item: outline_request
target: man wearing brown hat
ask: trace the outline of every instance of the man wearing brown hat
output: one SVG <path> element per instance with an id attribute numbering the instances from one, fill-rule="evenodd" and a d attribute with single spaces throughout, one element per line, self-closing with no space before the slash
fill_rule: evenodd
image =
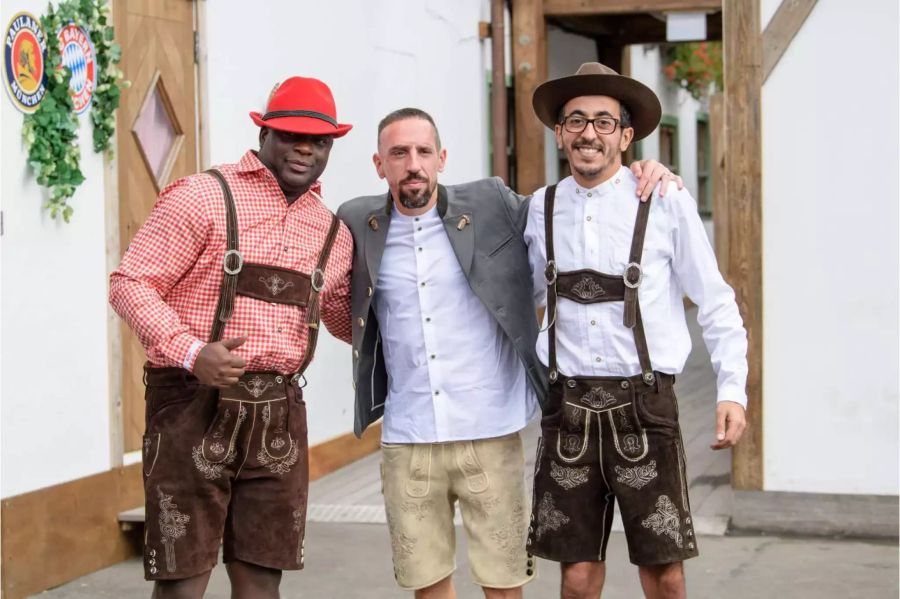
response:
<path id="1" fill-rule="evenodd" d="M 146 512 L 144 563 L 146 579 L 155 581 L 154 599 L 202 597 L 221 545 L 235 598 L 276 598 L 282 570 L 303 568 L 308 479 L 306 407 L 303 398 L 304 371 L 314 356 L 320 315 L 332 334 L 349 342 L 352 241 L 349 232 L 323 204 L 318 179 L 326 166 L 334 138 L 344 136 L 352 126 L 338 123 L 331 91 L 317 79 L 294 77 L 283 82 L 270 96 L 266 113 L 250 113 L 259 130 L 260 151 L 248 151 L 238 162 L 180 179 L 163 189 L 149 218 L 135 236 L 110 282 L 110 303 L 135 332 L 147 350 L 146 432 L 143 447 Z"/>
<path id="2" fill-rule="evenodd" d="M 598 598 L 603 587 L 605 551 L 612 522 L 614 502 L 618 501 L 632 563 L 638 565 L 644 594 L 652 599 L 685 597 L 682 560 L 698 555 L 688 500 L 683 448 L 673 384 L 691 349 L 681 296 L 686 295 L 698 306 L 698 319 L 717 374 L 716 450 L 735 445 L 745 428 L 746 336 L 732 290 L 721 276 L 695 204 L 686 189 L 667 194 L 665 201 L 632 202 L 637 180 L 621 163 L 621 153 L 635 140 L 648 136 L 657 126 L 662 108 L 651 89 L 598 63 L 586 63 L 575 75 L 543 83 L 535 92 L 532 102 L 539 119 L 554 130 L 558 146 L 566 153 L 573 176 L 538 191 L 530 204 L 526 233 L 537 305 L 546 305 L 545 328 L 537 342 L 538 357 L 547 365 L 550 384 L 536 463 L 532 520 L 527 541 L 530 552 L 562 563 L 562 597 Z"/>

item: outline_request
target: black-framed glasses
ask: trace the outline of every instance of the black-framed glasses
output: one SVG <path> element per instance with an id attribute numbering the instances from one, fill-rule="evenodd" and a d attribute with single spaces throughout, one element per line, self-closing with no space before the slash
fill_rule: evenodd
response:
<path id="1" fill-rule="evenodd" d="M 621 120 L 608 116 L 601 116 L 590 119 L 580 115 L 571 115 L 563 118 L 562 125 L 565 130 L 571 133 L 579 134 L 583 132 L 589 123 L 593 125 L 595 131 L 599 134 L 609 134 L 614 132 L 620 121 Z"/>

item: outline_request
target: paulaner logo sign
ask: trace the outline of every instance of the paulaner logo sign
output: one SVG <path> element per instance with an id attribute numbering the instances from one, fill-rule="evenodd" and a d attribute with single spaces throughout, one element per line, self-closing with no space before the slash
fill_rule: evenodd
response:
<path id="1" fill-rule="evenodd" d="M 7 90 L 15 106 L 24 113 L 34 113 L 46 93 L 46 76 L 44 58 L 46 51 L 46 39 L 38 19 L 30 13 L 20 12 L 13 16 L 5 32 L 4 55 L 4 74 Z"/>

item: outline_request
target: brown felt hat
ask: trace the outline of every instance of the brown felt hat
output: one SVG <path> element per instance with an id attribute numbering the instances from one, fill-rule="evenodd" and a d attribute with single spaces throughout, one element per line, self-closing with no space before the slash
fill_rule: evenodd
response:
<path id="1" fill-rule="evenodd" d="M 546 126 L 553 128 L 558 122 L 559 111 L 569 100 L 582 96 L 608 96 L 616 99 L 626 106 L 631 114 L 635 140 L 640 140 L 654 131 L 661 118 L 661 105 L 656 95 L 650 88 L 634 79 L 619 74 L 612 69 L 598 62 L 589 62 L 581 65 L 574 75 L 548 81 L 538 86 L 533 95 L 532 102 L 535 113 Z"/>

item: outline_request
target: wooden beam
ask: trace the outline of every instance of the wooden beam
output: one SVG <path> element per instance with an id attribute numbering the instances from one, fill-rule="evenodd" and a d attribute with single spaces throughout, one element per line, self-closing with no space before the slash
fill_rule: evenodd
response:
<path id="1" fill-rule="evenodd" d="M 766 27 L 762 35 L 762 81 L 765 82 L 816 4 L 817 0 L 783 0 Z"/>
<path id="2" fill-rule="evenodd" d="M 515 124 L 516 188 L 519 193 L 529 194 L 545 184 L 544 149 L 544 126 L 535 116 L 531 102 L 534 89 L 547 78 L 546 29 L 541 0 L 512 0 L 512 39 L 513 69 L 515 81 Z"/>
<path id="3" fill-rule="evenodd" d="M 721 10 L 723 0 L 543 0 L 543 11 L 546 16 L 582 15 L 658 12 L 693 11 L 697 12 L 704 11 Z"/>
<path id="4" fill-rule="evenodd" d="M 143 503 L 142 465 L 135 464 L 2 500 L 2 596 L 6 599 L 15 599 L 26 597 L 140 554 L 140 535 L 123 533 L 118 522 L 118 512 Z"/>
<path id="5" fill-rule="evenodd" d="M 728 276 L 727 266 L 729 261 L 729 249 L 729 215 L 725 174 L 725 120 L 724 95 L 720 92 L 710 97 L 709 106 L 709 121 L 711 146 L 709 150 L 711 154 L 710 173 L 712 188 L 712 208 L 714 231 L 715 252 L 721 273 L 727 280 Z"/>
<path id="6" fill-rule="evenodd" d="M 733 287 L 748 335 L 748 427 L 740 443 L 733 451 L 733 487 L 744 490 L 761 490 L 763 486 L 763 429 L 762 365 L 763 335 L 762 293 L 761 166 L 762 161 L 761 122 L 761 88 L 762 84 L 760 20 L 760 0 L 724 0 L 723 21 L 725 88 L 726 150 L 725 172 L 728 207 L 728 261 L 726 267 L 730 283 Z"/>

